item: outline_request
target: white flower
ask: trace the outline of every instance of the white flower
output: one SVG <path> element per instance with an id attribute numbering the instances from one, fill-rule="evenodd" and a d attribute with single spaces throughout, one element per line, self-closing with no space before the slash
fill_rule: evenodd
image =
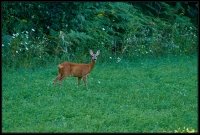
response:
<path id="1" fill-rule="evenodd" d="M 15 52 L 18 53 L 18 51 Z"/>
<path id="2" fill-rule="evenodd" d="M 26 49 L 27 50 L 28 50 L 27 46 Z"/>
<path id="3" fill-rule="evenodd" d="M 112 57 L 108 57 L 111 59 L 112 59 Z"/>
<path id="4" fill-rule="evenodd" d="M 4 44 L 1 45 L 4 46 Z"/>
<path id="5" fill-rule="evenodd" d="M 100 83 L 100 81 L 98 80 L 99 85 Z"/>
<path id="6" fill-rule="evenodd" d="M 28 31 L 25 32 L 28 34 Z"/>
<path id="7" fill-rule="evenodd" d="M 32 31 L 35 31 L 33 28 Z"/>
<path id="8" fill-rule="evenodd" d="M 27 42 L 24 43 L 27 44 Z"/>
<path id="9" fill-rule="evenodd" d="M 48 29 L 51 27 L 47 26 L 47 30 Z"/>
<path id="10" fill-rule="evenodd" d="M 102 28 L 102 30 L 105 30 L 105 28 Z"/>
<path id="11" fill-rule="evenodd" d="M 16 36 L 16 34 L 13 34 L 12 38 L 15 38 Z"/>
<path id="12" fill-rule="evenodd" d="M 118 57 L 117 59 L 117 63 L 119 63 L 121 60 L 122 59 Z"/>

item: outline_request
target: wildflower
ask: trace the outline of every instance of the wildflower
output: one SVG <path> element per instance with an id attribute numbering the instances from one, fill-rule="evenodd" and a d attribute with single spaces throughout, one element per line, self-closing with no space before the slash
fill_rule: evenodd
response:
<path id="1" fill-rule="evenodd" d="M 13 34 L 13 38 L 18 36 L 17 35 L 17 34 Z"/>
<path id="2" fill-rule="evenodd" d="M 18 51 L 15 52 L 18 53 Z"/>
<path id="3" fill-rule="evenodd" d="M 105 30 L 105 28 L 102 28 L 102 30 Z"/>
<path id="4" fill-rule="evenodd" d="M 2 44 L 2 48 L 4 45 L 5 44 Z"/>
<path id="5" fill-rule="evenodd" d="M 48 29 L 51 27 L 47 26 L 47 30 Z"/>
<path id="6" fill-rule="evenodd" d="M 35 31 L 33 28 L 32 31 Z"/>
<path id="7" fill-rule="evenodd" d="M 100 83 L 100 81 L 98 80 L 99 85 Z"/>
<path id="8" fill-rule="evenodd" d="M 28 34 L 28 31 L 25 32 Z"/>
<path id="9" fill-rule="evenodd" d="M 122 59 L 118 57 L 117 59 L 117 63 L 119 63 L 121 60 Z"/>
<path id="10" fill-rule="evenodd" d="M 27 46 L 26 49 L 27 50 L 28 50 Z"/>
<path id="11" fill-rule="evenodd" d="M 15 38 L 16 36 L 16 34 L 13 34 L 12 38 Z"/>
<path id="12" fill-rule="evenodd" d="M 111 59 L 112 59 L 112 57 L 108 57 Z"/>

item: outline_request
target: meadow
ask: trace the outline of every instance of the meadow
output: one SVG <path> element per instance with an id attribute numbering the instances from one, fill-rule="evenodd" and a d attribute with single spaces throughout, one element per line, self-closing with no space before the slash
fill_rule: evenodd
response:
<path id="1" fill-rule="evenodd" d="M 157 132 L 198 132 L 197 123 L 198 123 L 197 100 L 198 91 L 197 80 L 197 55 L 191 56 L 173 56 L 154 58 L 147 58 L 127 60 L 123 59 L 119 62 L 98 63 L 98 60 L 93 70 L 88 77 L 88 89 L 83 84 L 77 87 L 77 78 L 71 77 L 65 79 L 61 86 L 51 84 L 57 75 L 57 63 L 47 66 L 30 69 L 21 68 L 15 69 L 2 68 L 2 132 L 52 132 L 56 133 L 61 132 L 132 132 L 146 133 Z"/>

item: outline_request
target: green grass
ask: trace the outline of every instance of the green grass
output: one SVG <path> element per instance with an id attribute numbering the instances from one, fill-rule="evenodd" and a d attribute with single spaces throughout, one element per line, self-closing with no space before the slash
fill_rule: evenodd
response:
<path id="1" fill-rule="evenodd" d="M 197 112 L 197 56 L 190 56 L 173 57 L 153 58 L 129 61 L 123 60 L 118 63 L 101 64 L 97 62 L 95 67 L 88 78 L 88 89 L 84 88 L 83 81 L 81 86 L 77 87 L 77 79 L 72 77 L 64 80 L 62 85 L 52 85 L 53 80 L 57 74 L 57 65 L 52 65 L 48 67 L 42 67 L 34 70 L 30 69 L 7 70 L 3 68 L 2 84 L 2 131 L 5 132 L 183 132 L 193 131 L 197 132 L 198 113 Z"/>

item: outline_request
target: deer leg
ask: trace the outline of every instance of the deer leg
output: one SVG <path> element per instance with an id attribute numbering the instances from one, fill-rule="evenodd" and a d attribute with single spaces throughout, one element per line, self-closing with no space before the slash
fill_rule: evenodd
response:
<path id="1" fill-rule="evenodd" d="M 64 75 L 59 74 L 54 81 L 54 85 L 59 79 L 59 83 L 61 86 L 61 81 L 63 80 L 64 76 Z"/>
<path id="2" fill-rule="evenodd" d="M 54 84 L 58 81 L 61 76 L 60 73 L 56 78 L 53 83 Z"/>
<path id="3" fill-rule="evenodd" d="M 59 79 L 59 83 L 61 86 L 62 81 L 65 76 L 63 75 L 62 75 L 57 79 Z"/>
<path id="4" fill-rule="evenodd" d="M 80 82 L 82 77 L 78 77 L 78 85 L 80 85 Z"/>
<path id="5" fill-rule="evenodd" d="M 86 87 L 87 87 L 87 76 L 83 76 L 83 80 Z"/>

